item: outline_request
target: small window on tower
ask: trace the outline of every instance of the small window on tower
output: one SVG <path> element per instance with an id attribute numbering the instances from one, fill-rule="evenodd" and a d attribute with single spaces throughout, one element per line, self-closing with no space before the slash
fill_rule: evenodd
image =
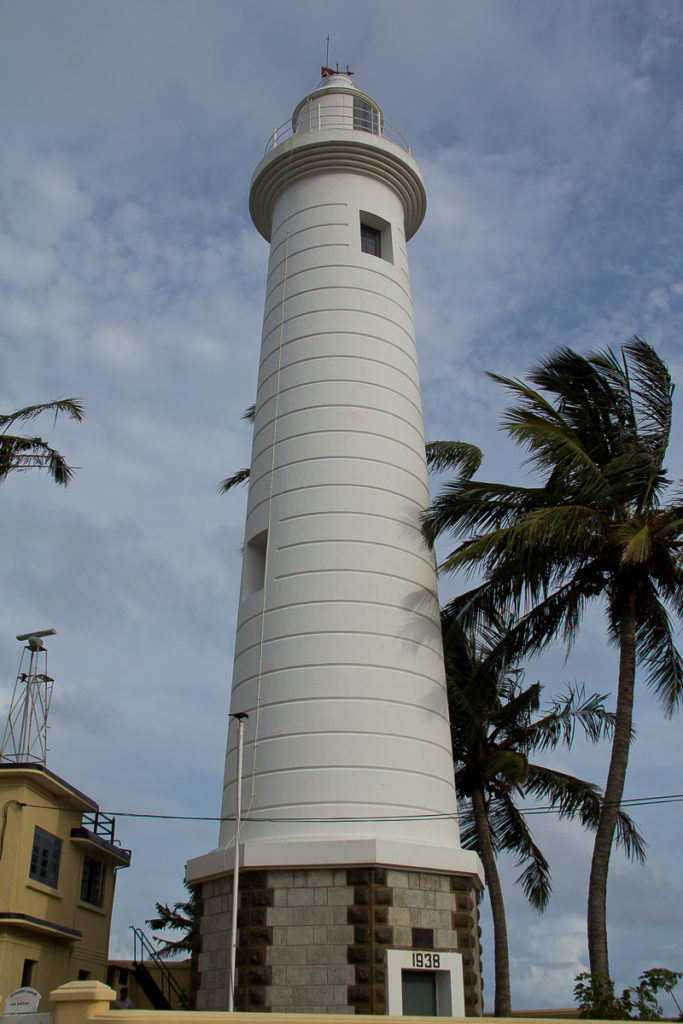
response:
<path id="1" fill-rule="evenodd" d="M 264 530 L 245 543 L 243 563 L 243 596 L 249 595 L 264 588 L 268 537 L 268 531 Z"/>
<path id="2" fill-rule="evenodd" d="M 361 223 L 361 251 L 381 258 L 381 232 L 377 229 L 366 224 Z"/>
<path id="3" fill-rule="evenodd" d="M 412 947 L 418 949 L 434 949 L 434 930 L 430 928 L 413 927 L 411 930 L 412 934 Z"/>
<path id="4" fill-rule="evenodd" d="M 390 223 L 375 215 L 365 211 L 360 211 L 360 248 L 362 252 L 382 259 L 389 263 L 393 263 L 392 229 Z"/>

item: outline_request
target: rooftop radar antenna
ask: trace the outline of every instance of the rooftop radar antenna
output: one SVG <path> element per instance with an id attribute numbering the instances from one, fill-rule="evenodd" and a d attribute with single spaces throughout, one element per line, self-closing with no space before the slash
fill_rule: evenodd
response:
<path id="1" fill-rule="evenodd" d="M 6 725 L 0 746 L 0 762 L 23 763 L 31 762 L 46 765 L 47 745 L 47 723 L 54 681 L 47 673 L 47 651 L 42 642 L 43 637 L 56 634 L 56 630 L 52 628 L 19 635 L 16 639 L 25 644 L 23 648 Z M 24 665 L 27 651 L 29 652 L 26 671 Z"/>

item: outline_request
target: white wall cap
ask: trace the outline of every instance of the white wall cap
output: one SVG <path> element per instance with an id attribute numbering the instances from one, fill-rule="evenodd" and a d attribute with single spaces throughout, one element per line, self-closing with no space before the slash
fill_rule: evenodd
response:
<path id="1" fill-rule="evenodd" d="M 478 855 L 474 852 L 450 847 L 437 847 L 384 839 L 350 840 L 299 840 L 289 841 L 280 839 L 272 842 L 257 842 L 241 844 L 240 864 L 242 869 L 269 868 L 276 870 L 294 867 L 347 867 L 355 865 L 378 865 L 419 871 L 472 874 L 482 888 L 484 884 L 484 870 Z M 232 872 L 234 853 L 233 847 L 222 847 L 186 862 L 186 880 L 197 882 Z"/>

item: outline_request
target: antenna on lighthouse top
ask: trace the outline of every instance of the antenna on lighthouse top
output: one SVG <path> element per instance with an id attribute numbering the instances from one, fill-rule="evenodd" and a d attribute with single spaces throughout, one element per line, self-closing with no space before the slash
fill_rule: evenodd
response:
<path id="1" fill-rule="evenodd" d="M 46 765 L 47 743 L 47 722 L 54 680 L 47 674 L 47 651 L 42 642 L 43 637 L 56 634 L 56 630 L 51 628 L 18 635 L 17 640 L 27 643 L 23 648 L 8 717 L 0 746 L 0 762 L 26 763 L 31 762 Z M 23 671 L 25 657 L 28 650 L 29 660 L 27 670 Z"/>
<path id="2" fill-rule="evenodd" d="M 332 69 L 329 65 L 329 50 L 330 38 L 329 34 L 326 38 L 326 54 L 325 63 L 321 68 L 321 76 L 323 79 L 329 77 L 340 74 L 344 74 L 350 77 L 354 74 L 350 69 L 348 63 L 346 66 L 346 71 L 339 72 L 339 63 L 336 61 L 336 67 Z"/>

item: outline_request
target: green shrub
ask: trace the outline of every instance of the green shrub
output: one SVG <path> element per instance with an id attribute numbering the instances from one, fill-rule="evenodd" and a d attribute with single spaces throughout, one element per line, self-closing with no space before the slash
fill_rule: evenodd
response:
<path id="1" fill-rule="evenodd" d="M 657 1021 L 662 1020 L 663 1009 L 658 1002 L 658 991 L 664 991 L 671 995 L 679 1014 L 677 1020 L 683 1020 L 683 1014 L 673 992 L 683 973 L 662 968 L 653 968 L 642 973 L 637 985 L 623 990 L 621 997 L 616 997 L 614 993 L 614 984 L 611 979 L 597 973 L 583 972 L 575 977 L 574 997 L 579 1007 L 579 1017 L 583 1019 L 603 1019 Z"/>

